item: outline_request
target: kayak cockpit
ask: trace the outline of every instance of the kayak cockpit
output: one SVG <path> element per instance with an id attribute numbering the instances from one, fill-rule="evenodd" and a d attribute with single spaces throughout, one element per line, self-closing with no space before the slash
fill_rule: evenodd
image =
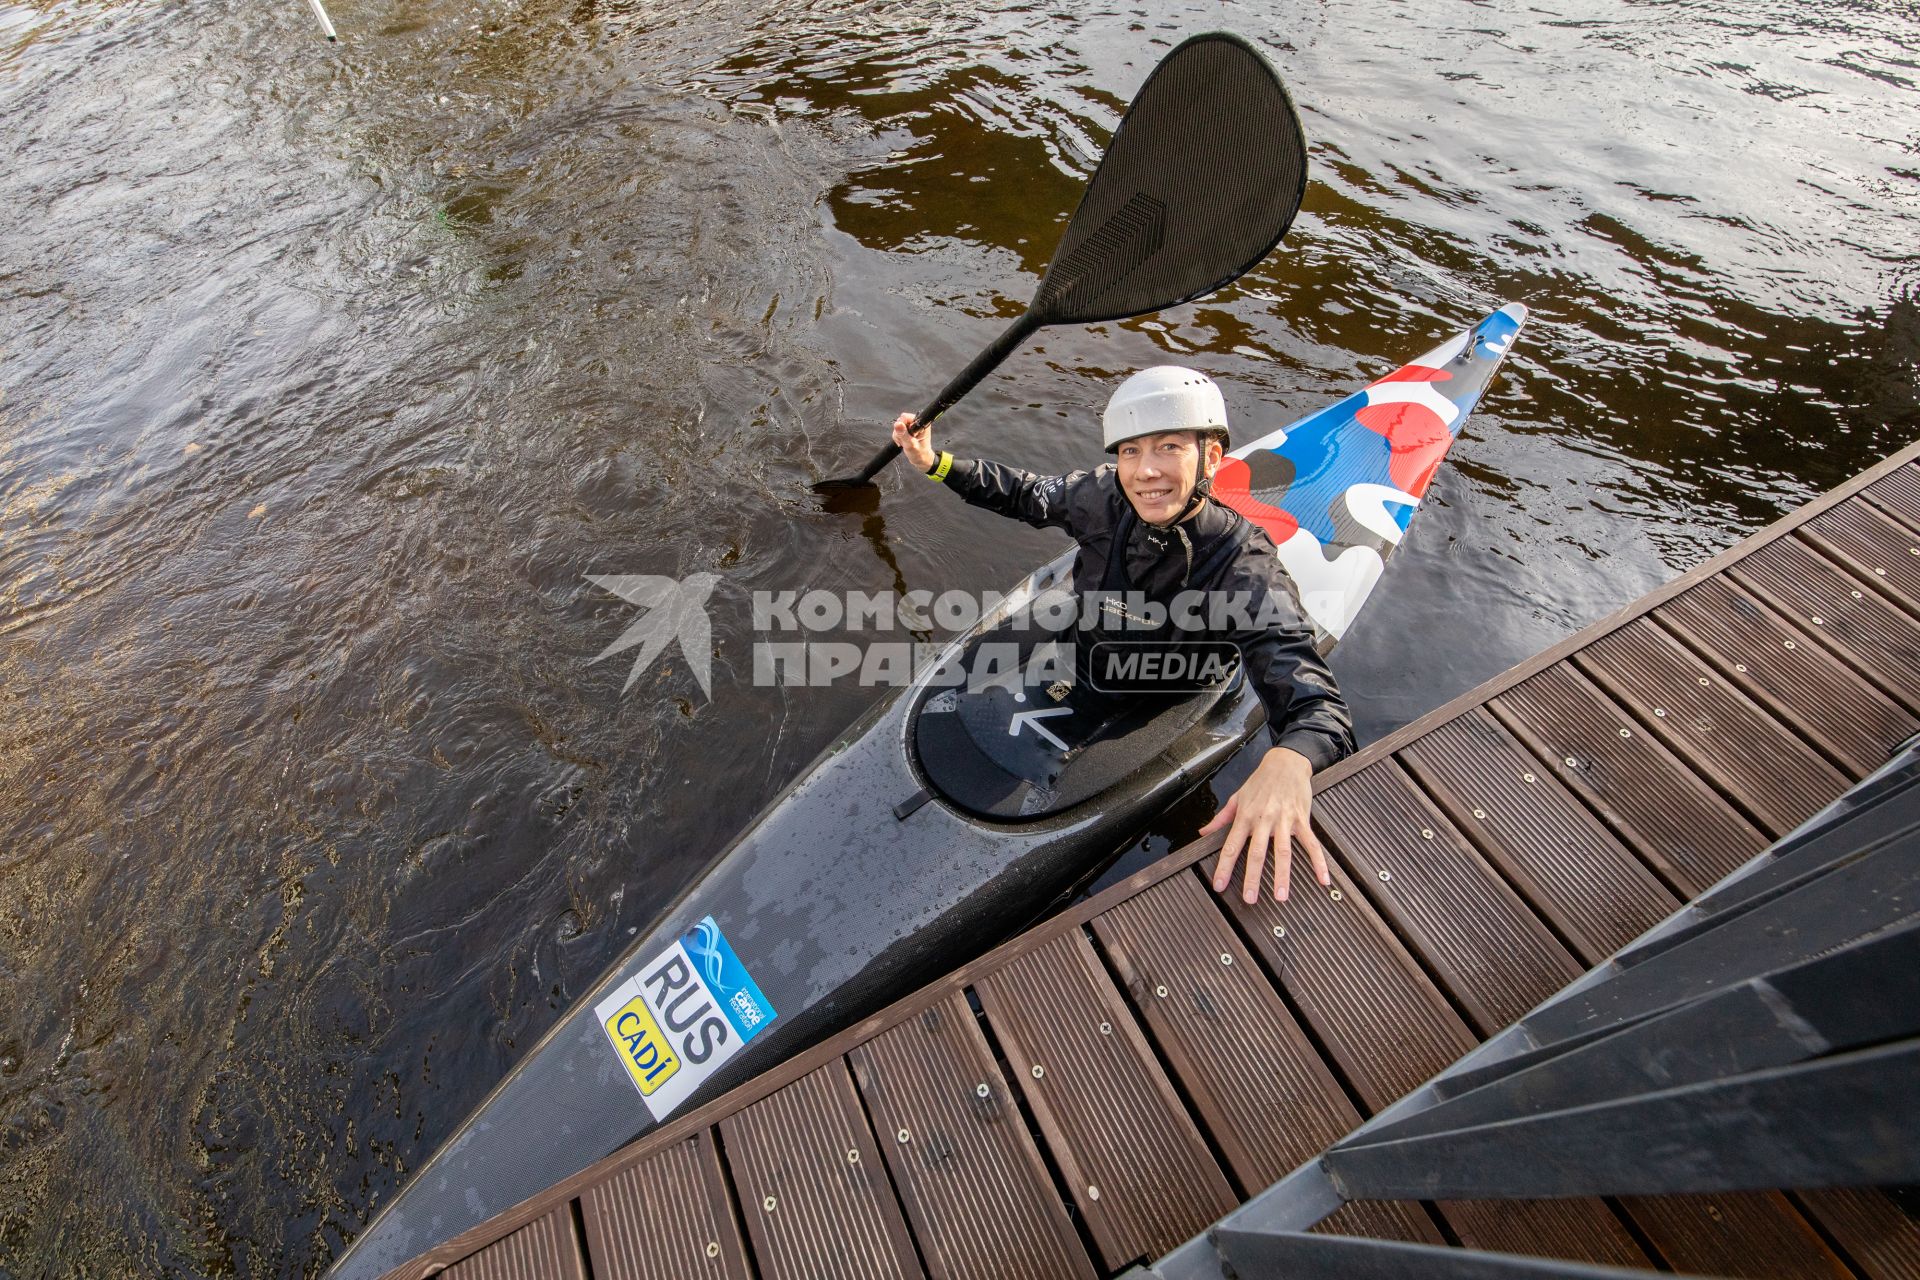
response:
<path id="1" fill-rule="evenodd" d="M 1157 763 L 1161 771 L 1187 757 L 1190 736 L 1206 733 L 1230 692 L 1243 686 L 1237 660 L 1209 671 L 1207 679 L 1178 678 L 1159 689 L 1100 689 L 1089 679 L 1084 654 L 1076 663 L 1074 640 L 1023 627 L 1017 618 L 980 634 L 953 655 L 966 680 L 943 687 L 937 682 L 925 689 L 911 713 L 914 762 L 929 791 L 965 813 L 1013 823 L 1048 816 L 1094 799 Z"/>

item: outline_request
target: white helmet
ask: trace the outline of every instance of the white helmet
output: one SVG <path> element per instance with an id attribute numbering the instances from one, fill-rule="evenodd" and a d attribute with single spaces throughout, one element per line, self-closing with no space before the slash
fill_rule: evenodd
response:
<path id="1" fill-rule="evenodd" d="M 1203 373 L 1176 366 L 1155 366 L 1132 375 L 1115 390 L 1103 414 L 1104 449 L 1111 454 L 1124 441 L 1146 435 L 1185 430 L 1220 433 L 1224 440 L 1228 430 L 1224 399 L 1217 385 Z"/>

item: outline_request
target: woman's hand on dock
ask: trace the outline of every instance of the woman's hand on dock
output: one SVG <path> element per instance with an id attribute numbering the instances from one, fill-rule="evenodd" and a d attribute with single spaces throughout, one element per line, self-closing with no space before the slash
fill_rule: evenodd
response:
<path id="1" fill-rule="evenodd" d="M 1254 772 L 1198 834 L 1209 835 L 1225 827 L 1229 828 L 1211 880 L 1216 891 L 1226 892 L 1243 852 L 1246 858 L 1242 895 L 1248 905 L 1258 901 L 1262 870 L 1271 856 L 1275 901 L 1288 899 L 1293 845 L 1296 841 L 1308 856 L 1316 880 L 1323 886 L 1331 884 L 1326 855 L 1310 825 L 1312 765 L 1304 755 L 1284 747 L 1271 747 Z"/>

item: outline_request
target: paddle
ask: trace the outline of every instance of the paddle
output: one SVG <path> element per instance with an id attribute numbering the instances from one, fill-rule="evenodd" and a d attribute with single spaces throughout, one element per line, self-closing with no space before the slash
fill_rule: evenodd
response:
<path id="1" fill-rule="evenodd" d="M 923 430 L 989 374 L 1032 333 L 1046 325 L 1114 320 L 1165 308 L 1205 295 L 1239 277 L 1267 254 L 1290 227 L 1305 190 L 1306 161 L 1303 133 L 1285 87 L 1264 58 L 1245 40 L 1222 32 L 1191 37 L 1169 53 L 1147 79 L 1123 118 L 1055 252 L 1055 257 L 1027 310 L 953 379 L 920 414 L 915 430 Z M 902 451 L 890 442 L 857 474 L 816 483 L 815 492 L 864 487 Z"/>

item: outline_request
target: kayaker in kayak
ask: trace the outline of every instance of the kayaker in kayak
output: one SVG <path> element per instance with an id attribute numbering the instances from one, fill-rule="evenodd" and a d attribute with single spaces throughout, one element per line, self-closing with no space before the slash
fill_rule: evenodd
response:
<path id="1" fill-rule="evenodd" d="M 1313 641 L 1313 632 L 1269 536 L 1210 495 L 1210 482 L 1229 442 L 1224 397 L 1206 375 L 1170 365 L 1135 373 L 1114 392 L 1103 416 L 1105 447 L 1115 462 L 1061 476 L 1041 476 L 986 460 L 964 460 L 934 448 L 930 429 L 914 432 L 915 415 L 903 412 L 893 424 L 892 438 L 912 464 L 972 504 L 1038 527 L 1062 528 L 1079 543 L 1073 571 L 1077 590 L 1129 591 L 1164 606 L 1181 592 L 1245 593 L 1264 607 L 1255 612 L 1281 621 L 1258 629 L 1230 628 L 1188 637 L 1232 640 L 1266 710 L 1273 744 L 1247 780 L 1199 833 L 1229 829 L 1212 877 L 1215 890 L 1225 892 L 1244 853 L 1243 899 L 1256 902 L 1263 870 L 1271 861 L 1275 899 L 1287 898 L 1294 840 L 1305 850 L 1318 883 L 1330 884 L 1325 853 L 1310 827 L 1311 776 L 1354 750 L 1351 715 Z"/>

